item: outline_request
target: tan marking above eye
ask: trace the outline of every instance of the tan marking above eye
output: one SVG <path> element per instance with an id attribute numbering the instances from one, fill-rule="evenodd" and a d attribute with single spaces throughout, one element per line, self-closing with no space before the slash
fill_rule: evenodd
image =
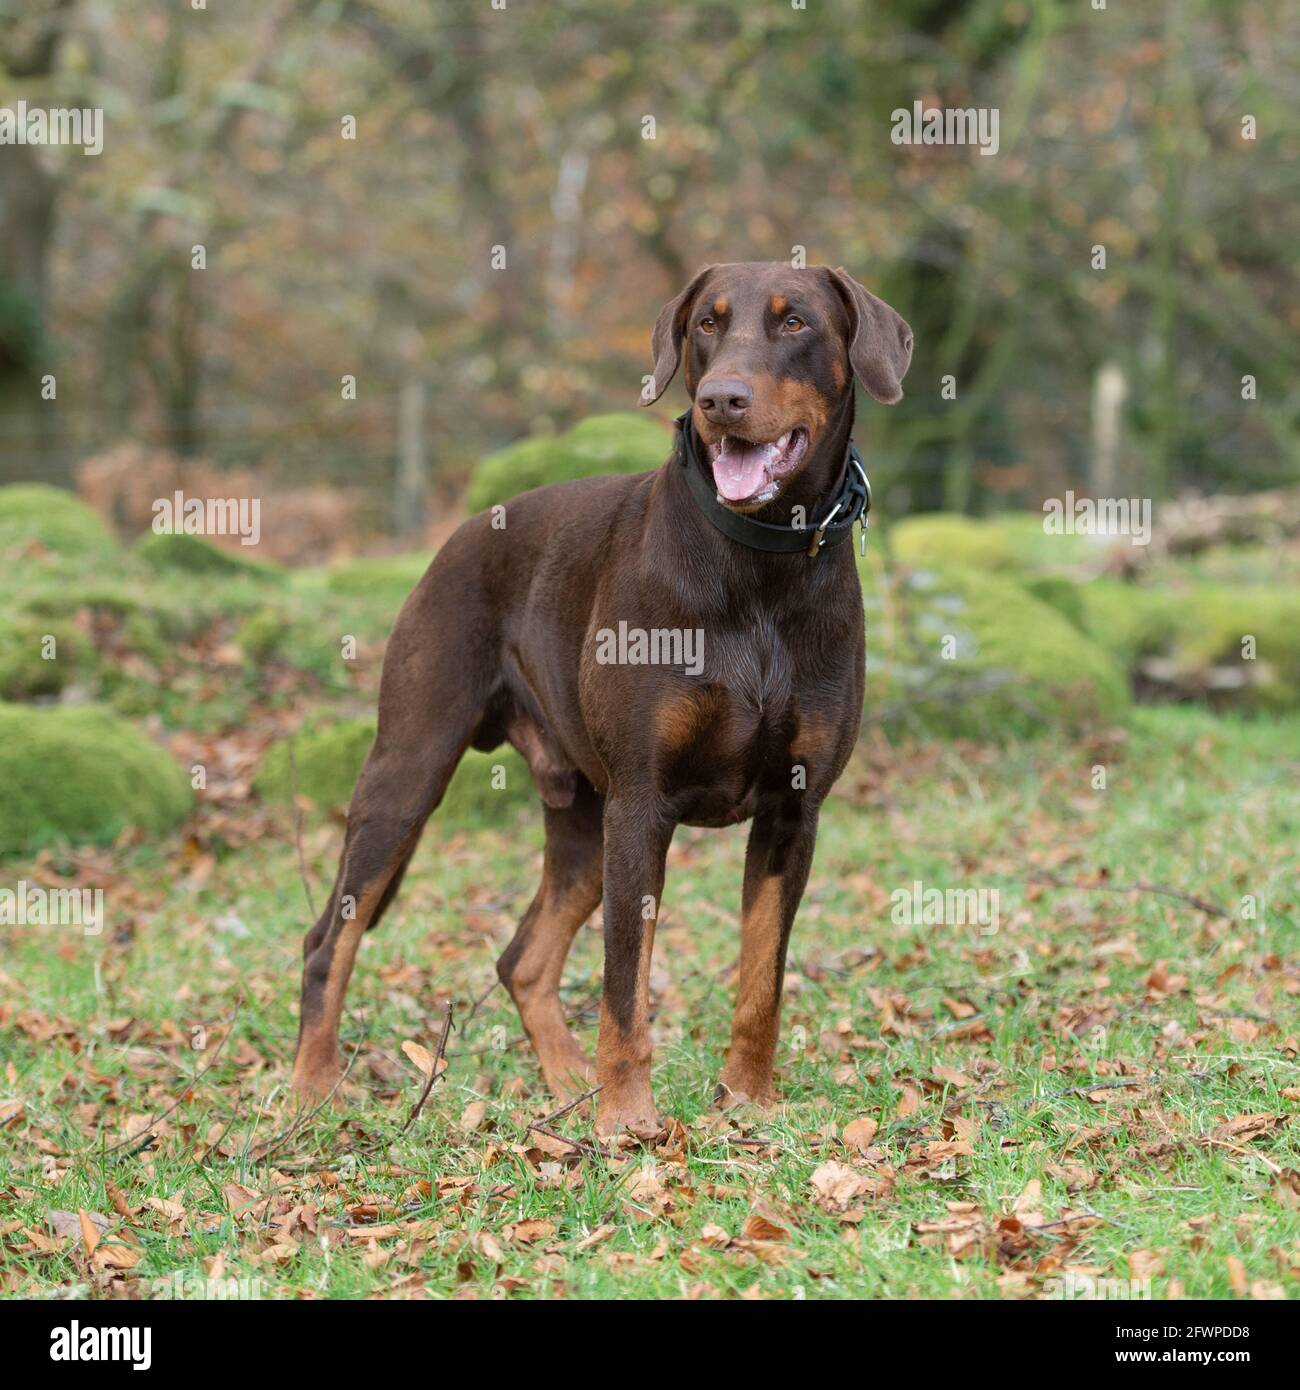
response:
<path id="1" fill-rule="evenodd" d="M 728 301 L 726 297 L 722 296 L 715 300 L 713 307 L 713 314 L 718 317 L 724 316 L 728 310 Z"/>
<path id="2" fill-rule="evenodd" d="M 771 300 L 770 304 L 771 312 L 778 317 L 785 313 L 789 303 L 783 295 L 774 295 Z"/>

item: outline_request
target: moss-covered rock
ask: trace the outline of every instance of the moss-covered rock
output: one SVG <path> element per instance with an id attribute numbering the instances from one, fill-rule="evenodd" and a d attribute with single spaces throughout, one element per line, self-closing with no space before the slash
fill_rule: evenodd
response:
<path id="1" fill-rule="evenodd" d="M 151 834 L 162 834 L 185 818 L 192 804 L 192 792 L 180 768 L 139 730 L 105 710 L 89 706 L 42 709 L 0 704 L 0 784 L 6 793 L 0 799 L 0 854 L 30 853 L 56 842 L 99 843 L 113 840 L 124 828 L 134 827 Z"/>
<path id="2" fill-rule="evenodd" d="M 236 634 L 236 643 L 249 661 L 256 665 L 273 656 L 283 644 L 288 628 L 286 621 L 280 612 L 271 608 L 264 608 L 249 616 L 240 626 Z"/>
<path id="3" fill-rule="evenodd" d="M 270 563 L 253 559 L 230 548 L 218 547 L 204 537 L 179 532 L 148 533 L 136 544 L 137 557 L 158 573 L 179 572 L 194 575 L 216 577 L 241 575 L 258 579 L 275 580 L 282 577 L 282 571 Z"/>
<path id="4" fill-rule="evenodd" d="M 1300 538 L 1293 538 L 1289 543 L 1219 543 L 1191 555 L 1165 561 L 1151 568 L 1151 582 L 1157 584 L 1169 583 L 1178 575 L 1223 584 L 1300 588 Z"/>
<path id="5" fill-rule="evenodd" d="M 96 576 L 44 576 L 24 590 L 20 600 L 29 612 L 46 617 L 72 619 L 84 609 L 125 623 L 135 616 L 143 617 L 165 638 L 179 640 L 191 635 L 206 618 L 201 606 L 196 604 L 197 595 L 178 594 L 174 586 L 159 586 L 151 574 L 146 573 L 128 580 Z M 201 610 L 195 617 L 196 606 Z"/>
<path id="6" fill-rule="evenodd" d="M 885 578 L 875 571 L 868 596 L 868 674 L 867 717 L 933 732 L 998 740 L 1050 732 L 1069 735 L 1122 722 L 1130 710 L 1129 692 L 1122 667 L 1063 614 L 1003 575 L 953 565 L 900 571 Z"/>
<path id="7" fill-rule="evenodd" d="M 527 765 L 513 747 L 504 745 L 488 753 L 469 750 L 462 759 L 436 815 L 451 824 L 466 826 L 489 826 L 507 823 L 520 807 L 539 804 Z"/>
<path id="8" fill-rule="evenodd" d="M 641 411 L 607 413 L 590 417 L 573 426 L 566 437 L 573 454 L 596 473 L 649 471 L 663 464 L 672 446 L 673 434 L 671 427 L 654 416 Z"/>
<path id="9" fill-rule="evenodd" d="M 323 810 L 342 810 L 347 808 L 358 775 L 375 737 L 376 723 L 369 719 L 357 719 L 324 726 L 304 728 L 291 738 L 278 742 L 269 749 L 254 782 L 255 788 L 264 799 L 287 802 L 291 799 L 295 776 L 298 795 Z"/>
<path id="10" fill-rule="evenodd" d="M 980 519 L 953 513 L 932 513 L 906 518 L 889 526 L 887 536 L 890 552 L 896 562 L 913 567 L 950 564 L 982 571 L 1019 575 L 1069 573 L 1099 557 L 1103 551 L 1091 538 L 1075 534 L 1056 535 L 1045 532 L 1042 515 L 1031 513 L 1011 513 Z"/>
<path id="11" fill-rule="evenodd" d="M 108 556 L 117 550 L 117 542 L 96 512 L 73 493 L 64 489 L 37 483 L 24 483 L 0 487 L 0 555 L 14 548 L 34 541 L 45 549 L 63 557 L 78 558 Z"/>
<path id="12" fill-rule="evenodd" d="M 537 487 L 578 478 L 618 473 L 636 473 L 658 468 L 668 456 L 672 443 L 672 432 L 654 417 L 634 412 L 622 412 L 590 417 L 564 435 L 532 436 L 482 459 L 473 471 L 467 500 L 471 511 L 479 511 Z"/>
<path id="13" fill-rule="evenodd" d="M 1009 539 L 998 530 L 981 521 L 958 514 L 937 513 L 906 518 L 891 525 L 888 531 L 889 550 L 896 563 L 911 567 L 923 567 L 940 563 L 950 563 L 981 570 L 1012 571 L 1017 568 Z"/>
<path id="14" fill-rule="evenodd" d="M 1055 609 L 1080 631 L 1086 631 L 1086 610 L 1081 585 L 1061 576 L 1051 575 L 1041 575 L 1025 579 L 1024 586 L 1032 595 Z"/>
<path id="15" fill-rule="evenodd" d="M 1168 592 L 1104 577 L 1093 581 L 1082 588 L 1085 627 L 1091 637 L 1107 650 L 1132 674 L 1141 658 L 1158 653 L 1168 640 L 1174 620 L 1176 603 Z"/>
<path id="16" fill-rule="evenodd" d="M 303 731 L 269 749 L 255 780 L 256 791 L 268 800 L 289 802 L 294 775 L 290 762 L 291 741 L 299 795 L 323 810 L 344 811 L 349 804 L 355 783 L 375 736 L 375 721 L 363 719 Z M 487 754 L 471 750 L 464 755 L 435 817 L 440 821 L 460 825 L 491 825 L 505 822 L 514 810 L 534 799 L 529 770 L 514 749 L 506 746 Z"/>
<path id="17" fill-rule="evenodd" d="M 980 523 L 993 529 L 1002 539 L 1011 558 L 1010 568 L 1016 573 L 1039 575 L 1065 575 L 1096 572 L 1104 563 L 1106 556 L 1119 547 L 1127 551 L 1130 547 L 1129 539 L 1066 533 L 1058 534 L 1046 529 L 1042 512 L 1009 512 L 987 518 Z"/>
<path id="18" fill-rule="evenodd" d="M 348 596 L 389 598 L 400 604 L 427 570 L 432 556 L 423 551 L 386 557 L 356 560 L 330 567 L 326 576 L 326 586 L 330 592 Z"/>
<path id="19" fill-rule="evenodd" d="M 1178 699 L 1204 698 L 1216 705 L 1250 711 L 1300 708 L 1300 593 L 1293 589 L 1196 581 L 1162 586 L 1140 585 L 1101 578 L 1082 588 L 1087 631 L 1122 663 L 1145 695 Z"/>
<path id="20" fill-rule="evenodd" d="M 67 686 L 80 669 L 87 667 L 93 654 L 79 634 L 67 622 L 44 619 L 30 613 L 18 613 L 9 618 L 0 614 L 0 700 L 19 701 L 57 694 Z"/>

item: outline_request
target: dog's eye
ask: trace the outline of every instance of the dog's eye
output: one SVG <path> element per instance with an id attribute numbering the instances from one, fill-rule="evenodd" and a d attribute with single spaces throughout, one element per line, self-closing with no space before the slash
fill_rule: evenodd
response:
<path id="1" fill-rule="evenodd" d="M 798 332 L 806 326 L 804 322 L 796 316 L 790 316 L 785 319 L 783 326 L 787 332 Z"/>
<path id="2" fill-rule="evenodd" d="M 713 333 L 715 328 L 715 320 L 711 317 L 705 317 L 698 325 L 701 331 L 707 334 Z"/>

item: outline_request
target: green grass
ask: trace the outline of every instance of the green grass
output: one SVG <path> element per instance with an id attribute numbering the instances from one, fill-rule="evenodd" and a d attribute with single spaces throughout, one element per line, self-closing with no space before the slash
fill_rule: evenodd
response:
<path id="1" fill-rule="evenodd" d="M 660 1150 L 617 1158 L 542 1153 L 526 1124 L 552 1109 L 510 1003 L 498 988 L 469 1016 L 540 875 L 541 815 L 530 808 L 507 828 L 449 832 L 433 821 L 393 912 L 364 943 L 350 996 L 344 1048 L 357 1056 L 343 1100 L 265 1151 L 293 1122 L 283 1092 L 294 1041 L 300 936 L 308 921 L 288 818 L 230 828 L 214 809 L 192 823 L 192 837 L 45 861 L 45 869 L 105 883 L 108 927 L 99 938 L 53 928 L 4 929 L 0 939 L 4 1292 L 145 1294 L 176 1275 L 258 1279 L 265 1297 L 1019 1297 L 1042 1296 L 1064 1271 L 1120 1280 L 1151 1266 L 1151 1296 L 1296 1293 L 1300 1155 L 1296 847 L 1300 827 L 1300 720 L 1237 723 L 1173 709 L 1139 712 L 1128 740 L 1108 747 L 865 744 L 825 812 L 812 883 L 794 933 L 779 1066 L 782 1103 L 772 1114 L 719 1117 L 710 1107 L 733 1002 L 743 831 L 680 831 L 672 849 L 654 973 L 657 1102 L 679 1124 Z M 1000 928 L 894 925 L 889 895 L 912 884 L 999 889 Z M 583 930 L 566 971 L 565 997 L 591 1047 L 601 959 L 599 935 Z M 456 1006 L 446 1071 L 410 1130 L 401 1130 L 422 1082 L 401 1051 L 406 1039 L 434 1049 L 448 1001 Z M 1159 893 L 1051 887 L 1030 881 L 1044 871 L 1064 879 L 1162 885 L 1224 906 L 1226 919 Z M 303 841 L 319 904 L 341 833 L 335 821 L 310 817 Z M 825 1162 L 845 1164 L 865 1189 L 838 1214 L 817 1202 L 811 1179 Z M 49 1212 L 103 1214 L 108 1230 L 89 1264 L 74 1236 L 52 1237 Z M 844 1126 L 866 1116 L 879 1126 L 865 1155 L 842 1142 Z M 754 1208 L 786 1231 L 776 1242 L 744 1238 Z M 574 1114 L 556 1123 L 576 1141 L 590 1140 L 590 1120 Z M 104 1248 L 125 1241 L 127 1270 L 109 1265 Z M 1280 1117 L 1237 1133 L 1230 1122 L 1247 1115 Z M 9 862 L 2 882 L 33 876 L 33 866 Z"/>

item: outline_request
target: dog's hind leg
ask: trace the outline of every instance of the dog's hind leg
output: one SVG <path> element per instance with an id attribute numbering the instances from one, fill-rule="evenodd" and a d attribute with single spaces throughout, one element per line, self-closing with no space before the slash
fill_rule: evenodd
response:
<path id="1" fill-rule="evenodd" d="M 542 883 L 498 965 L 498 973 L 516 1005 L 551 1092 L 562 1101 L 589 1089 L 595 1071 L 566 1023 L 558 991 L 564 963 L 575 935 L 601 901 L 603 869 L 602 798 L 580 777 L 570 806 L 545 808 L 546 841 Z"/>
<path id="2" fill-rule="evenodd" d="M 381 734 L 360 776 L 349 811 L 349 827 L 331 900 L 305 942 L 299 1035 L 292 1085 L 304 1102 L 316 1103 L 333 1087 L 342 1071 L 337 1035 L 347 987 L 362 934 L 375 924 L 394 895 L 399 878 L 414 849 L 426 820 L 442 796 L 465 745 L 459 740 L 434 743 L 428 755 L 420 757 L 400 746 L 385 745 Z M 413 784 L 413 765 L 419 768 L 419 784 Z"/>
<path id="3" fill-rule="evenodd" d="M 390 641 L 381 686 L 378 734 L 354 789 L 338 872 L 328 904 L 304 943 L 300 1025 L 292 1085 L 303 1102 L 317 1103 L 333 1088 L 342 1072 L 337 1031 L 360 938 L 390 903 L 430 813 L 438 806 L 458 763 L 481 721 L 492 674 L 473 625 L 461 620 L 449 631 L 446 620 L 430 622 L 428 584 L 407 603 Z"/>

